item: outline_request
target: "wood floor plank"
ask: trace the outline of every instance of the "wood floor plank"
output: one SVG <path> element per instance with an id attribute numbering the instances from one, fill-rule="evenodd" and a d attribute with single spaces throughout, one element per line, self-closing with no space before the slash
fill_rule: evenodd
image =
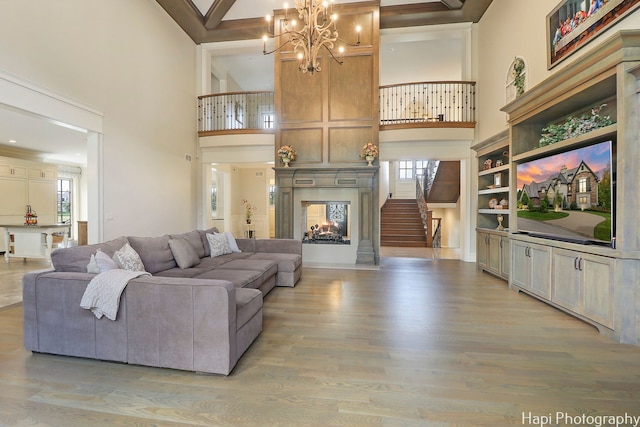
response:
<path id="1" fill-rule="evenodd" d="M 558 411 L 574 415 L 640 415 L 640 348 L 616 343 L 594 328 L 528 296 L 510 291 L 504 282 L 476 270 L 475 265 L 454 260 L 409 258 L 383 258 L 379 270 L 304 268 L 303 278 L 295 288 L 276 288 L 265 298 L 263 331 L 228 377 L 32 353 L 22 347 L 22 311 L 20 305 L 0 311 L 0 426 L 261 426 L 384 427 L 523 426 L 523 413 L 544 416 Z M 0 285 L 20 279 L 17 261 L 11 268 L 0 268 Z M 23 264 L 23 272 L 35 266 Z"/>

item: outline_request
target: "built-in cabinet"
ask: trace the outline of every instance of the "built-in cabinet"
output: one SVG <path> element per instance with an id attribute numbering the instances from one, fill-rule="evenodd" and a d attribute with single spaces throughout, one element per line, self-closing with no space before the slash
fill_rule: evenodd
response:
<path id="1" fill-rule="evenodd" d="M 552 254 L 553 260 L 553 275 L 552 280 L 554 285 L 551 297 L 552 302 L 610 329 L 614 328 L 613 316 L 614 310 L 614 275 L 615 259 L 591 254 L 558 248 L 553 248 Z"/>
<path id="2" fill-rule="evenodd" d="M 6 157 L 0 157 L 0 194 L 2 198 L 0 205 L 0 223 L 7 224 L 24 224 L 27 204 L 38 214 L 38 223 L 51 224 L 56 223 L 57 203 L 57 165 L 49 164 Z M 4 244 L 0 242 L 0 252 L 5 251 Z"/>
<path id="3" fill-rule="evenodd" d="M 479 269 L 486 271 L 504 279 L 508 280 L 511 262 L 510 257 L 510 240 L 505 232 L 499 232 L 487 231 L 478 229 L 477 234 L 477 261 Z"/>
<path id="4" fill-rule="evenodd" d="M 473 146 L 472 149 L 476 151 L 478 172 L 477 177 L 477 233 L 476 237 L 477 247 L 477 258 L 478 268 L 508 281 L 511 261 L 510 256 L 508 232 L 509 225 L 510 173 L 508 132 L 506 131 L 494 137 Z"/>
<path id="5" fill-rule="evenodd" d="M 640 232 L 638 187 L 640 182 L 640 147 L 637 143 L 637 136 L 640 132 L 640 117 L 637 112 L 638 92 L 640 85 L 640 31 L 631 30 L 620 32 L 599 44 L 561 71 L 555 73 L 504 107 L 509 122 L 508 137 L 499 135 L 474 147 L 478 157 L 478 267 L 495 271 L 494 261 L 497 254 L 491 255 L 492 244 L 496 239 L 483 240 L 489 232 L 484 230 L 495 226 L 486 205 L 485 196 L 495 197 L 487 186 L 485 159 L 499 153 L 499 142 L 506 139 L 509 155 L 507 178 L 509 199 L 508 232 L 502 237 L 510 241 L 511 269 L 509 276 L 509 288 L 524 292 L 594 325 L 620 342 L 640 344 Z M 516 201 L 518 193 L 516 172 L 518 164 L 606 139 L 614 141 L 615 151 L 612 175 L 615 183 L 615 201 L 611 221 L 616 226 L 612 245 L 583 244 L 573 241 L 549 239 L 518 233 L 519 211 Z M 607 113 L 616 123 L 550 145 L 540 144 L 541 131 L 549 125 L 562 123 L 603 104 L 607 104 Z"/>
<path id="6" fill-rule="evenodd" d="M 537 244 L 511 240 L 512 266 L 511 283 L 516 286 L 533 294 L 543 298 L 549 300 L 551 295 L 551 283 L 552 271 L 551 250 L 548 246 Z"/>

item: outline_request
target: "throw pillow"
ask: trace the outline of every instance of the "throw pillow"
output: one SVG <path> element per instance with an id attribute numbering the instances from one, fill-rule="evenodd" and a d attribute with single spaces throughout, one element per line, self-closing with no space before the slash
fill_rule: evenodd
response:
<path id="1" fill-rule="evenodd" d="M 211 258 L 223 255 L 232 253 L 230 246 L 229 248 L 228 238 L 223 234 L 217 234 L 219 233 L 211 234 L 207 233 L 206 236 L 209 244 L 210 250 L 210 254 Z"/>
<path id="2" fill-rule="evenodd" d="M 184 238 L 171 238 L 168 243 L 175 260 L 178 265 L 181 269 L 189 268 L 199 264 L 200 260 L 195 248 Z"/>
<path id="3" fill-rule="evenodd" d="M 118 269 L 119 267 L 115 261 L 105 253 L 102 250 L 98 249 L 95 255 L 95 260 L 100 272 L 102 272 L 114 269 Z"/>
<path id="4" fill-rule="evenodd" d="M 92 254 L 90 258 L 89 264 L 87 266 L 87 273 L 96 274 L 100 273 L 100 269 L 98 265 L 94 254 Z"/>
<path id="5" fill-rule="evenodd" d="M 228 240 L 229 246 L 232 252 L 237 253 L 241 252 L 234 237 L 231 232 L 226 231 L 222 234 L 226 235 Z"/>
<path id="6" fill-rule="evenodd" d="M 131 247 L 129 243 L 126 243 L 121 249 L 115 252 L 113 258 L 116 262 L 120 268 L 131 271 L 145 271 L 144 265 L 141 260 L 139 254 Z"/>

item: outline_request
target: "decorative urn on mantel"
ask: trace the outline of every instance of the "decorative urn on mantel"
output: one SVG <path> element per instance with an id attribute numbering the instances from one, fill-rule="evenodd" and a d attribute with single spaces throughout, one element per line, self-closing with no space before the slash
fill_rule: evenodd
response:
<path id="1" fill-rule="evenodd" d="M 289 167 L 289 163 L 293 160 L 295 159 L 296 155 L 295 149 L 291 146 L 289 145 L 285 145 L 281 147 L 280 148 L 277 153 L 285 167 Z"/>
<path id="2" fill-rule="evenodd" d="M 361 150 L 360 157 L 365 159 L 368 163 L 367 166 L 371 167 L 375 158 L 379 156 L 379 150 L 377 146 L 370 142 L 363 146 Z"/>

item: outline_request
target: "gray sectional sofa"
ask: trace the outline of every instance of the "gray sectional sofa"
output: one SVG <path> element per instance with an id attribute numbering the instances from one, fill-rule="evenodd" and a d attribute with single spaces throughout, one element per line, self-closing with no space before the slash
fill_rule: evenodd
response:
<path id="1" fill-rule="evenodd" d="M 228 375 L 242 355 L 262 331 L 262 316 L 263 298 L 274 286 L 294 286 L 301 277 L 302 265 L 302 242 L 291 239 L 236 239 L 239 252 L 212 257 L 206 235 L 216 230 L 195 230 L 188 233 L 155 237 L 123 237 L 100 244 L 54 250 L 51 256 L 53 269 L 30 272 L 23 277 L 24 341 L 26 349 L 36 352 L 91 358 L 135 364 Z M 127 243 L 136 251 L 149 275 L 131 279 L 121 293 L 116 319 L 98 318 L 89 310 L 80 307 L 84 292 L 95 273 L 87 273 L 87 266 L 99 249 L 110 258 Z M 169 243 L 173 239 L 187 241 L 199 256 L 193 265 L 176 262 L 178 254 Z"/>

